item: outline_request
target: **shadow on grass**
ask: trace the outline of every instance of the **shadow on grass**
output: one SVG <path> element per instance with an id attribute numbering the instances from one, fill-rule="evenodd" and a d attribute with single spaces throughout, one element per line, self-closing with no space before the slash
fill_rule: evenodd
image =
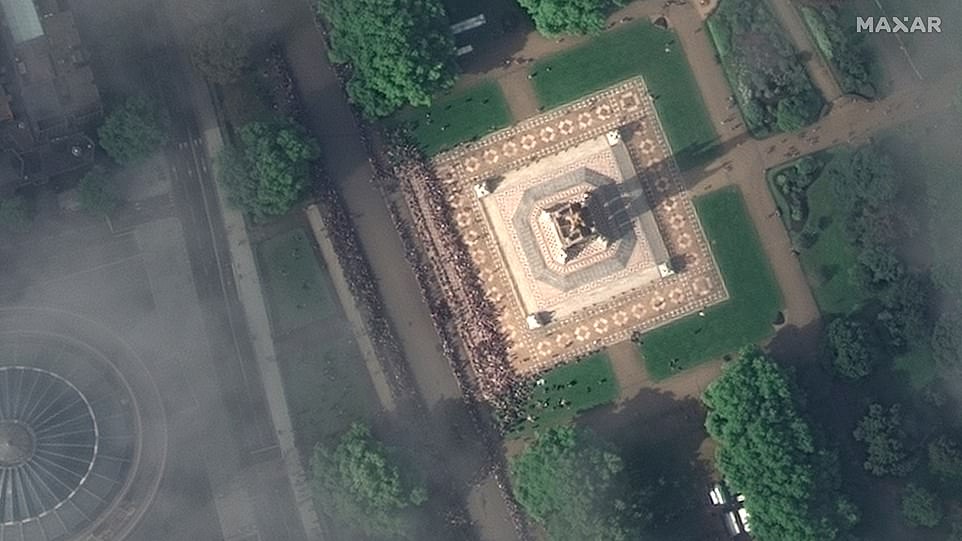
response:
<path id="1" fill-rule="evenodd" d="M 639 485 L 651 489 L 651 499 L 649 509 L 654 516 L 648 533 L 651 539 L 670 540 L 715 539 L 722 525 L 721 519 L 713 515 L 707 499 L 707 490 L 712 480 L 712 465 L 699 453 L 708 436 L 704 428 L 705 413 L 700 401 L 691 398 L 677 399 L 670 393 L 646 389 L 630 400 L 619 405 L 598 408 L 579 417 L 578 424 L 589 429 L 616 447 L 625 461 L 626 469 Z"/>

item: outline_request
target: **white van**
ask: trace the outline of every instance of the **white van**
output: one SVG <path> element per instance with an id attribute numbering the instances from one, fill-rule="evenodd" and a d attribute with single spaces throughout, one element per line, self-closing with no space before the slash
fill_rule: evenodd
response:
<path id="1" fill-rule="evenodd" d="M 750 516 L 747 510 L 743 507 L 738 509 L 737 513 L 745 532 L 751 532 L 750 523 Z"/>
<path id="2" fill-rule="evenodd" d="M 728 498 L 726 493 L 723 487 L 718 482 L 710 489 L 709 496 L 712 504 L 717 506 L 724 505 L 728 504 Z"/>
<path id="3" fill-rule="evenodd" d="M 724 524 L 728 532 L 733 538 L 744 532 L 734 511 L 729 511 L 723 514 L 723 518 Z"/>

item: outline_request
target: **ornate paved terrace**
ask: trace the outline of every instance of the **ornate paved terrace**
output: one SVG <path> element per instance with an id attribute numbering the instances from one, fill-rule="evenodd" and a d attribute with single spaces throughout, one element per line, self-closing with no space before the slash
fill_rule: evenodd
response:
<path id="1" fill-rule="evenodd" d="M 435 157 L 433 164 L 446 191 L 460 232 L 480 272 L 485 293 L 499 309 L 501 327 L 509 341 L 511 366 L 521 374 L 530 374 L 627 338 L 634 331 L 646 331 L 727 299 L 727 293 L 669 149 L 650 96 L 639 77 Z M 576 254 L 558 259 L 560 246 L 546 223 L 545 210 L 582 200 L 599 234 L 580 243 Z"/>

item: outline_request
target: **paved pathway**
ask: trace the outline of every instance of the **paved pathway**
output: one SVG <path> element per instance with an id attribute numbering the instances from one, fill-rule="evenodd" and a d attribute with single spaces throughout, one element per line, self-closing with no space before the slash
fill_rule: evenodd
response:
<path id="1" fill-rule="evenodd" d="M 319 208 L 312 204 L 307 208 L 306 213 L 314 237 L 317 242 L 340 303 L 351 324 L 352 332 L 364 359 L 369 374 L 382 407 L 387 411 L 394 411 L 396 406 L 391 389 L 374 346 L 370 338 L 371 335 L 348 284 L 345 273 L 341 265 L 322 219 Z"/>
<path id="2" fill-rule="evenodd" d="M 318 541 L 324 537 L 314 505 L 313 498 L 300 454 L 295 445 L 293 429 L 268 318 L 266 304 L 243 214 L 229 203 L 219 184 L 215 185 L 225 227 L 237 291 L 245 313 L 248 332 L 252 343 L 257 364 L 260 370 L 271 415 L 276 430 L 281 453 L 294 493 L 295 500 L 308 540 Z M 208 156 L 216 156 L 223 144 L 218 128 L 206 129 L 203 136 Z"/>

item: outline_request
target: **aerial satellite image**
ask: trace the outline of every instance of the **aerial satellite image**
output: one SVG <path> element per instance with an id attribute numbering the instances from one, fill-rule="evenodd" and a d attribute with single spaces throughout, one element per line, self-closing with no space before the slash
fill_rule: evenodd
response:
<path id="1" fill-rule="evenodd" d="M 0 541 L 962 541 L 962 3 L 958 0 L 0 0 Z"/>

